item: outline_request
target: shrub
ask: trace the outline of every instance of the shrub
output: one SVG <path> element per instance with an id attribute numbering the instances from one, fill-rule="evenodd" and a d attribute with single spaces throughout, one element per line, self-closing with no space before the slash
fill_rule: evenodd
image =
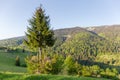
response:
<path id="1" fill-rule="evenodd" d="M 97 77 L 98 74 L 99 76 L 100 71 L 100 67 L 98 65 L 94 65 L 90 67 L 91 72 L 93 77 Z"/>
<path id="2" fill-rule="evenodd" d="M 37 65 L 38 67 L 38 63 L 36 57 L 37 56 L 28 56 L 25 60 L 27 65 L 27 69 L 29 73 L 33 74 L 34 72 L 35 74 L 38 68 Z"/>
<path id="3" fill-rule="evenodd" d="M 62 56 L 57 54 L 53 55 L 53 56 L 51 60 L 46 62 L 46 66 L 44 67 L 47 69 L 45 69 L 47 73 L 56 74 L 60 73 L 63 67 L 62 67 L 64 60 Z"/>
<path id="4" fill-rule="evenodd" d="M 78 64 L 75 64 L 75 61 L 71 55 L 69 55 L 65 60 L 63 65 L 64 67 L 63 71 L 64 69 L 63 73 L 65 74 L 74 75 L 72 74 L 77 74 L 79 72 L 77 70 Z"/>
<path id="5" fill-rule="evenodd" d="M 88 77 L 92 76 L 92 74 L 90 69 L 91 68 L 87 66 L 83 66 L 82 69 L 82 76 Z"/>
<path id="6" fill-rule="evenodd" d="M 105 69 L 107 70 L 100 72 L 102 73 L 100 73 L 102 77 L 111 79 L 118 80 L 117 75 L 117 71 L 114 69 L 113 71 L 108 68 Z M 116 72 L 113 72 L 114 71 Z"/>
<path id="7" fill-rule="evenodd" d="M 15 61 L 15 65 L 18 66 L 20 66 L 20 60 L 19 56 L 17 56 Z"/>
<path id="8" fill-rule="evenodd" d="M 79 76 L 81 76 L 82 73 L 81 72 L 82 66 L 76 61 L 75 65 L 74 63 L 75 67 L 75 73 Z"/>
<path id="9" fill-rule="evenodd" d="M 117 76 L 119 73 L 116 68 L 113 68 L 112 70 L 113 74 L 114 72 Z"/>

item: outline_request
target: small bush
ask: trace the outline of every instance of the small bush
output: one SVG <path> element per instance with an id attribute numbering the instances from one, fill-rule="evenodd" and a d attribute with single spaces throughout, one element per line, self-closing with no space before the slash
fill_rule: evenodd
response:
<path id="1" fill-rule="evenodd" d="M 15 61 L 15 65 L 18 66 L 20 66 L 20 60 L 19 56 L 17 56 Z"/>
<path id="2" fill-rule="evenodd" d="M 52 58 L 49 62 L 48 60 L 48 64 L 47 62 L 46 64 L 45 68 L 46 66 L 46 71 L 49 73 L 53 74 L 57 74 L 60 73 L 63 67 L 62 67 L 64 60 L 62 56 L 57 54 L 55 54 L 55 56 L 54 54 Z"/>
<path id="3" fill-rule="evenodd" d="M 108 68 L 106 68 L 106 70 L 101 72 L 100 75 L 101 73 L 101 77 L 107 78 L 115 80 L 118 80 L 117 75 L 117 71 L 114 69 L 113 71 Z M 114 71 L 116 72 L 113 72 Z"/>
<path id="4" fill-rule="evenodd" d="M 65 74 L 72 75 L 76 75 L 76 74 L 80 75 L 81 73 L 80 69 L 81 71 L 81 66 L 82 65 L 78 64 L 79 63 L 75 61 L 71 55 L 69 55 L 64 61 L 63 68 L 64 66 L 63 73 Z"/>
<path id="5" fill-rule="evenodd" d="M 97 77 L 98 74 L 99 76 L 100 72 L 100 67 L 98 65 L 94 65 L 90 67 L 90 71 L 91 71 L 93 77 Z"/>
<path id="6" fill-rule="evenodd" d="M 36 56 L 28 56 L 25 60 L 27 65 L 27 69 L 30 74 L 36 73 L 37 70 L 39 65 L 38 66 L 38 61 Z"/>
<path id="7" fill-rule="evenodd" d="M 64 69 L 65 73 L 70 75 L 75 73 L 75 69 L 74 64 L 75 62 L 72 56 L 70 54 L 65 60 L 63 65 L 64 67 Z"/>
<path id="8" fill-rule="evenodd" d="M 91 68 L 87 66 L 83 66 L 81 72 L 82 70 L 82 76 L 88 77 L 92 76 L 92 74 L 90 69 Z"/>

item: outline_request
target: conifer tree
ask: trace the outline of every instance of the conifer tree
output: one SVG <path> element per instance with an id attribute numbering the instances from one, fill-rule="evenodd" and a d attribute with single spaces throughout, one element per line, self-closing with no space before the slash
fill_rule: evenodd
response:
<path id="1" fill-rule="evenodd" d="M 39 56 L 42 56 L 42 52 L 43 48 L 47 47 L 45 46 L 51 47 L 49 46 L 53 46 L 54 42 L 55 42 L 54 33 L 52 29 L 50 27 L 50 21 L 49 16 L 46 16 L 45 12 L 42 8 L 41 6 L 38 8 L 37 8 L 33 16 L 29 21 L 29 23 L 30 27 L 27 27 L 27 32 L 25 33 L 27 37 L 26 41 L 25 39 L 24 42 L 29 48 L 33 50 L 37 50 L 38 52 L 37 56 L 38 56 L 38 62 L 39 64 L 39 60 L 42 58 L 40 57 Z"/>

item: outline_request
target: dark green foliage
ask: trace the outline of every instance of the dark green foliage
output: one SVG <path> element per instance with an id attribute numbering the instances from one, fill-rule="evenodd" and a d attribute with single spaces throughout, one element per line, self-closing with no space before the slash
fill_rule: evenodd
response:
<path id="1" fill-rule="evenodd" d="M 20 66 L 20 59 L 18 55 L 15 60 L 15 64 L 16 66 Z"/>

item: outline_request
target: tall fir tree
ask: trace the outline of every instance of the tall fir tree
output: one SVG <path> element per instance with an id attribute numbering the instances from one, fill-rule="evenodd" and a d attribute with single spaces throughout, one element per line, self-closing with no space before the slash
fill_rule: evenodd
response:
<path id="1" fill-rule="evenodd" d="M 25 33 L 27 37 L 26 41 L 25 39 L 24 42 L 29 48 L 33 50 L 37 50 L 38 52 L 37 56 L 38 56 L 38 63 L 39 63 L 39 60 L 43 58 L 41 57 L 39 57 L 40 56 L 42 56 L 42 52 L 43 48 L 45 48 L 47 46 L 49 47 L 54 45 L 55 40 L 54 36 L 54 32 L 53 31 L 50 27 L 50 21 L 49 16 L 46 16 L 45 12 L 42 8 L 41 6 L 38 8 L 37 8 L 33 16 L 29 21 L 29 23 L 30 27 L 27 27 L 27 32 Z"/>

